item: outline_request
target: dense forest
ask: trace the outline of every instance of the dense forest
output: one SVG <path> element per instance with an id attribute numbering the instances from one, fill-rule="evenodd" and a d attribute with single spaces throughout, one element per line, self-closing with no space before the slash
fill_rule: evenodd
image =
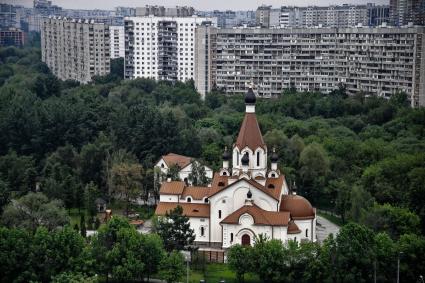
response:
<path id="1" fill-rule="evenodd" d="M 111 74 L 104 77 L 96 77 L 92 84 L 82 85 L 74 81 L 59 81 L 40 60 L 40 50 L 36 48 L 19 49 L 11 47 L 0 50 L 0 213 L 14 199 L 20 198 L 32 191 L 40 190 L 50 199 L 60 200 L 66 208 L 81 208 L 89 197 L 92 201 L 97 195 L 110 199 L 110 175 L 114 173 L 114 165 L 121 164 L 124 160 L 140 172 L 137 194 L 144 198 L 158 190 L 154 185 L 153 164 L 164 154 L 172 152 L 195 157 L 215 169 L 220 168 L 223 149 L 234 142 L 243 118 L 245 107 L 242 96 L 211 93 L 202 101 L 192 82 L 182 83 L 158 82 L 146 79 L 122 80 L 122 60 L 113 60 Z M 313 93 L 299 93 L 288 89 L 277 99 L 258 99 L 256 110 L 262 132 L 269 149 L 276 148 L 279 156 L 279 165 L 291 187 L 307 198 L 318 208 L 334 212 L 345 222 L 353 221 L 364 225 L 377 232 L 386 232 L 394 241 L 415 234 L 422 242 L 425 229 L 425 117 L 425 108 L 410 109 L 405 93 L 399 93 L 387 100 L 362 94 L 347 96 L 343 86 L 331 94 Z"/>

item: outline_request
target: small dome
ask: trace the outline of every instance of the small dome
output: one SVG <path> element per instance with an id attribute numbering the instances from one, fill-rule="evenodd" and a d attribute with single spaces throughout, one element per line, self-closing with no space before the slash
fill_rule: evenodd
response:
<path id="1" fill-rule="evenodd" d="M 252 198 L 252 193 L 250 189 L 247 194 L 247 198 L 250 199 Z"/>
<path id="2" fill-rule="evenodd" d="M 278 158 L 279 158 L 277 153 L 273 150 L 273 152 L 270 158 L 270 160 L 272 163 L 276 163 L 278 162 Z"/>
<path id="3" fill-rule="evenodd" d="M 256 97 L 253 91 L 252 87 L 249 87 L 248 91 L 245 96 L 245 103 L 248 104 L 255 104 L 256 102 Z"/>
<path id="4" fill-rule="evenodd" d="M 297 225 L 296 225 L 294 221 L 290 221 L 288 224 L 288 228 L 287 233 L 290 234 L 299 234 L 301 231 Z"/>
<path id="5" fill-rule="evenodd" d="M 290 212 L 291 218 L 297 219 L 307 219 L 314 218 L 315 216 L 315 210 L 312 206 L 308 200 L 301 196 L 297 195 L 284 195 L 281 200 L 280 211 L 285 211 Z"/>
<path id="6" fill-rule="evenodd" d="M 230 158 L 230 154 L 228 150 L 227 151 L 227 147 L 223 153 L 222 158 L 224 161 L 228 161 Z"/>
<path id="7" fill-rule="evenodd" d="M 249 158 L 248 153 L 245 153 L 241 160 L 242 164 L 243 165 L 247 165 L 245 166 L 249 165 Z"/>

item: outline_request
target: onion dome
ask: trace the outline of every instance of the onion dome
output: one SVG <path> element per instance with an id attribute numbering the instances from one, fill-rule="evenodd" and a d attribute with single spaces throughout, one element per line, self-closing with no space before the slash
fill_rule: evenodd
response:
<path id="1" fill-rule="evenodd" d="M 230 154 L 228 150 L 227 151 L 227 147 L 225 147 L 225 149 L 223 153 L 222 158 L 224 161 L 228 161 L 230 158 Z"/>
<path id="2" fill-rule="evenodd" d="M 245 96 L 245 103 L 248 104 L 255 104 L 256 102 L 256 97 L 253 91 L 252 87 L 249 87 L 248 91 Z"/>
<path id="3" fill-rule="evenodd" d="M 280 211 L 286 211 L 290 213 L 292 219 L 311 219 L 315 217 L 315 210 L 312 206 L 308 200 L 301 196 L 297 195 L 284 195 L 281 200 Z"/>
<path id="4" fill-rule="evenodd" d="M 242 165 L 247 166 L 249 165 L 249 158 L 248 153 L 245 153 L 241 160 Z"/>
<path id="5" fill-rule="evenodd" d="M 250 199 L 252 198 L 252 193 L 250 189 L 247 194 L 247 198 Z"/>
<path id="6" fill-rule="evenodd" d="M 273 163 L 277 163 L 278 161 L 278 155 L 275 151 L 275 148 L 273 148 L 273 152 L 270 158 L 271 162 Z"/>

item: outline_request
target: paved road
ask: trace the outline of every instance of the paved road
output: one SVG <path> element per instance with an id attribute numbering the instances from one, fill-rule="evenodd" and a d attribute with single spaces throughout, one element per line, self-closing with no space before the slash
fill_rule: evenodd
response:
<path id="1" fill-rule="evenodd" d="M 328 236 L 328 235 L 332 233 L 335 237 L 339 232 L 340 227 L 337 225 L 322 217 L 318 215 L 317 216 L 316 231 L 316 235 L 319 242 L 323 242 Z"/>

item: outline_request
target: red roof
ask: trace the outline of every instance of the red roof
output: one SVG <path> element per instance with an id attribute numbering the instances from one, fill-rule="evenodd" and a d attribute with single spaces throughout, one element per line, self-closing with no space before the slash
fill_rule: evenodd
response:
<path id="1" fill-rule="evenodd" d="M 181 168 L 183 168 L 190 164 L 192 162 L 193 158 L 173 153 L 169 153 L 169 154 L 162 156 L 163 161 L 164 160 L 168 167 L 170 167 L 174 165 L 178 165 Z"/>
<path id="2" fill-rule="evenodd" d="M 157 206 L 156 211 L 155 209 L 155 214 L 163 216 L 164 215 L 178 206 L 181 206 L 183 209 L 183 215 L 190 217 L 192 217 L 209 218 L 210 214 L 210 208 L 209 204 L 187 203 L 164 202 L 163 202 L 160 202 Z"/>
<path id="3" fill-rule="evenodd" d="M 163 182 L 160 188 L 160 194 L 172 195 L 181 195 L 185 187 L 185 183 L 182 181 L 172 181 L 168 182 Z"/>
<path id="4" fill-rule="evenodd" d="M 291 220 L 288 225 L 288 229 L 287 233 L 290 234 L 297 234 L 301 232 L 301 231 L 294 221 L 292 220 Z"/>
<path id="5" fill-rule="evenodd" d="M 239 132 L 235 145 L 237 147 L 241 150 L 246 147 L 247 147 L 254 151 L 259 147 L 266 148 L 266 144 L 264 142 L 255 113 L 246 113 Z"/>
<path id="6" fill-rule="evenodd" d="M 206 197 L 208 197 L 210 189 L 209 187 L 204 187 L 192 186 L 188 186 L 190 187 L 185 187 L 181 196 L 182 199 L 184 199 L 189 196 L 196 200 L 201 200 L 205 198 Z"/>
<path id="7" fill-rule="evenodd" d="M 280 212 L 268 211 L 264 210 L 257 206 L 258 205 L 252 204 L 254 205 L 246 205 L 237 210 L 231 214 L 221 221 L 221 223 L 226 224 L 239 224 L 239 220 L 240 216 L 246 213 L 252 216 L 254 220 L 254 225 L 278 226 L 287 226 L 289 221 L 289 213 L 285 212 Z"/>
<path id="8" fill-rule="evenodd" d="M 315 210 L 308 200 L 301 196 L 297 195 L 285 195 L 281 197 L 280 211 L 286 211 L 290 213 L 292 219 L 300 220 L 305 219 L 314 219 L 316 214 Z"/>

